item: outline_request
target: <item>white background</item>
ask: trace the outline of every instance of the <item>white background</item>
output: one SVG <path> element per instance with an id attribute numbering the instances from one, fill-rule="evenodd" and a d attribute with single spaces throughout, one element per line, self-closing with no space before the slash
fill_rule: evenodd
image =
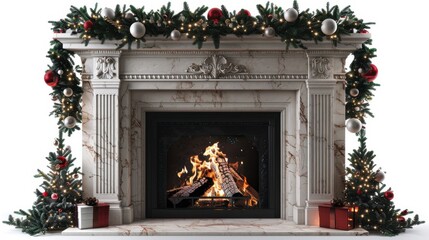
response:
<path id="1" fill-rule="evenodd" d="M 376 117 L 367 121 L 368 148 L 374 150 L 377 155 L 375 162 L 387 172 L 385 183 L 394 190 L 395 196 L 393 200 L 399 208 L 407 208 L 420 214 L 422 219 L 429 220 L 427 180 L 426 175 L 428 140 L 429 132 L 426 121 L 428 83 L 427 71 L 428 65 L 426 60 L 429 52 L 426 40 L 428 30 L 426 14 L 428 4 L 420 0 L 397 1 L 351 0 L 329 1 L 342 7 L 350 5 L 360 19 L 377 22 L 370 31 L 379 57 L 373 60 L 379 69 L 379 76 L 375 81 L 383 85 L 375 92 L 376 96 L 371 103 L 371 107 Z M 0 179 L 2 200 L 0 206 L 0 220 L 6 220 L 9 213 L 22 208 L 29 209 L 35 199 L 34 191 L 42 181 L 32 178 L 38 168 L 46 170 L 47 162 L 45 158 L 50 151 L 54 151 L 53 140 L 57 136 L 56 119 L 48 116 L 52 106 L 49 94 L 51 90 L 43 81 L 44 72 L 50 62 L 45 56 L 52 36 L 51 26 L 48 21 L 63 18 L 69 11 L 69 5 L 94 7 L 95 1 L 9 1 L 2 1 L 0 45 L 1 60 L 0 67 L 1 79 L 0 112 Z M 257 1 L 232 1 L 219 0 L 203 2 L 211 8 L 224 4 L 229 11 L 247 9 L 254 15 L 257 15 L 256 4 L 265 4 L 265 0 Z M 429 223 L 410 230 L 394 239 L 425 239 L 429 234 Z M 26 239 L 30 237 L 6 225 L 0 224 L 0 239 Z M 81 133 L 77 132 L 65 143 L 70 145 L 79 165 L 81 161 Z M 138 7 L 145 5 L 145 10 L 158 9 L 168 1 L 126 1 Z M 309 8 L 313 10 L 323 8 L 327 2 L 323 1 L 299 0 L 301 10 Z M 347 145 L 348 153 L 356 145 L 357 141 L 353 134 L 347 133 Z M 273 2 L 285 9 L 292 6 L 292 0 L 282 1 L 277 0 Z M 101 7 L 113 7 L 120 1 L 98 1 Z M 192 10 L 202 5 L 202 1 L 190 0 L 189 4 Z M 177 13 L 182 9 L 182 1 L 176 1 L 172 4 Z M 56 239 L 58 235 L 49 234 L 38 239 Z M 320 239 L 320 237 L 294 237 L 298 239 Z M 380 239 L 378 235 L 364 239 Z M 184 237 L 180 239 L 201 239 L 200 237 L 194 238 Z M 234 239 L 249 239 L 249 237 L 237 237 Z M 219 239 L 215 237 L 206 239 Z"/>

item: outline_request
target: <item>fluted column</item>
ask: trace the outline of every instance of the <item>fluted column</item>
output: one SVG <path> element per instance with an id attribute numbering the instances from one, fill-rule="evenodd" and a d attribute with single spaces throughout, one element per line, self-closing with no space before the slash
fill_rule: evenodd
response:
<path id="1" fill-rule="evenodd" d="M 318 205 L 322 203 L 328 202 L 334 197 L 334 154 L 333 149 L 334 137 L 334 106 L 335 89 L 337 81 L 333 77 L 333 58 L 324 56 L 315 56 L 309 55 L 308 60 L 309 78 L 307 82 L 308 94 L 308 152 L 308 181 L 306 211 L 306 225 L 318 225 Z"/>

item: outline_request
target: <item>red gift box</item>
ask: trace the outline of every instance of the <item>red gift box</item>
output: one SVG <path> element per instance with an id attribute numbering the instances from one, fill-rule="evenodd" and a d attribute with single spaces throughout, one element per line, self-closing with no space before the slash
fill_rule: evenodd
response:
<path id="1" fill-rule="evenodd" d="M 358 208 L 354 206 L 344 207 L 335 207 L 330 204 L 319 205 L 319 217 L 320 227 L 333 228 L 341 230 L 349 230 L 354 228 L 355 211 L 357 214 Z"/>
<path id="2" fill-rule="evenodd" d="M 109 204 L 103 203 L 98 203 L 98 204 L 94 206 L 90 206 L 83 204 L 79 204 L 78 207 L 78 226 L 80 229 L 93 228 L 107 227 L 109 224 L 109 211 L 110 207 Z"/>

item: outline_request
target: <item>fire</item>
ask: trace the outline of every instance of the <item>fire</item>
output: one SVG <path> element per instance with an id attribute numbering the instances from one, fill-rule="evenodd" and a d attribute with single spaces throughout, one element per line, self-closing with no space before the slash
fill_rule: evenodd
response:
<path id="1" fill-rule="evenodd" d="M 180 179 L 182 175 L 188 173 L 188 171 L 186 167 L 187 166 L 184 166 L 181 171 L 177 173 L 177 175 Z"/>
<path id="2" fill-rule="evenodd" d="M 202 183 L 210 182 L 210 185 L 203 189 L 204 194 L 198 196 L 203 197 L 227 197 L 225 198 L 235 197 L 236 201 L 246 201 L 243 199 L 246 199 L 247 206 L 256 206 L 258 203 L 258 194 L 249 184 L 246 177 L 238 174 L 239 160 L 234 163 L 229 163 L 227 155 L 220 150 L 218 141 L 212 145 L 205 148 L 205 152 L 202 154 L 209 159 L 200 160 L 198 155 L 190 156 L 190 162 L 193 166 L 190 174 L 185 166 L 176 174 L 180 178 L 185 175 L 187 176 L 184 187 L 188 186 L 190 188 L 194 189 L 203 188 Z M 182 195 L 191 194 L 187 192 L 192 190 L 185 190 L 182 192 L 178 192 L 175 196 L 183 197 Z M 239 163 L 243 166 L 243 160 Z M 249 189 L 253 189 L 250 192 Z M 224 199 L 220 201 L 226 201 Z"/>

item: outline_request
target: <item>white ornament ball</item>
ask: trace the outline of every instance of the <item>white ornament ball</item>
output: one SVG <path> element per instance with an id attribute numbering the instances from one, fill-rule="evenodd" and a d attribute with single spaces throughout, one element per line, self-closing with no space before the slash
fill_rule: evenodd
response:
<path id="1" fill-rule="evenodd" d="M 266 27 L 268 28 L 265 28 L 264 34 L 265 36 L 270 38 L 274 37 L 276 33 L 275 34 L 275 30 L 271 27 Z"/>
<path id="2" fill-rule="evenodd" d="M 130 31 L 131 35 L 136 38 L 141 38 L 145 35 L 146 31 L 146 28 L 143 23 L 139 22 L 134 22 L 136 23 L 131 24 Z"/>
<path id="3" fill-rule="evenodd" d="M 57 71 L 58 75 L 63 75 L 64 71 L 60 69 Z"/>
<path id="4" fill-rule="evenodd" d="M 112 19 L 115 17 L 115 13 L 113 9 L 109 8 L 108 9 L 107 7 L 103 9 L 103 13 L 104 17 Z"/>
<path id="5" fill-rule="evenodd" d="M 63 90 L 63 94 L 67 97 L 71 97 L 73 94 L 73 90 L 71 88 L 67 88 Z"/>
<path id="6" fill-rule="evenodd" d="M 146 29 L 145 25 L 143 23 L 139 22 L 134 22 L 130 27 L 130 32 L 132 36 L 138 39 L 143 37 L 145 35 Z"/>
<path id="7" fill-rule="evenodd" d="M 363 69 L 361 68 L 359 68 L 358 71 L 360 74 L 363 73 Z"/>
<path id="8" fill-rule="evenodd" d="M 357 97 L 359 94 L 359 90 L 357 88 L 353 88 L 349 90 L 351 91 L 349 92 L 352 97 Z"/>
<path id="9" fill-rule="evenodd" d="M 321 31 L 326 35 L 331 35 L 335 33 L 337 29 L 337 23 L 332 19 L 328 18 L 323 21 L 321 27 Z"/>
<path id="10" fill-rule="evenodd" d="M 355 107 L 354 110 L 356 111 L 360 111 L 361 110 L 360 107 Z"/>
<path id="11" fill-rule="evenodd" d="M 284 14 L 284 17 L 287 22 L 295 22 L 298 17 L 299 14 L 297 10 L 293 8 L 290 8 L 286 10 Z"/>
<path id="12" fill-rule="evenodd" d="M 134 14 L 130 12 L 127 12 L 125 15 L 125 19 L 130 20 L 134 19 Z"/>
<path id="13" fill-rule="evenodd" d="M 176 41 L 180 40 L 181 36 L 181 35 L 180 31 L 179 31 L 175 29 L 175 30 L 172 31 L 170 35 L 170 36 L 172 40 Z"/>
<path id="14" fill-rule="evenodd" d="M 347 130 L 352 133 L 356 133 L 360 131 L 362 127 L 362 124 L 360 120 L 356 118 L 351 118 L 347 120 L 346 125 Z"/>
<path id="15" fill-rule="evenodd" d="M 385 174 L 381 171 L 377 171 L 377 173 L 375 175 L 375 181 L 380 182 L 382 182 L 385 178 Z"/>
<path id="16" fill-rule="evenodd" d="M 64 126 L 67 128 L 74 128 L 76 125 L 76 120 L 73 116 L 69 116 L 65 118 L 64 121 Z"/>

